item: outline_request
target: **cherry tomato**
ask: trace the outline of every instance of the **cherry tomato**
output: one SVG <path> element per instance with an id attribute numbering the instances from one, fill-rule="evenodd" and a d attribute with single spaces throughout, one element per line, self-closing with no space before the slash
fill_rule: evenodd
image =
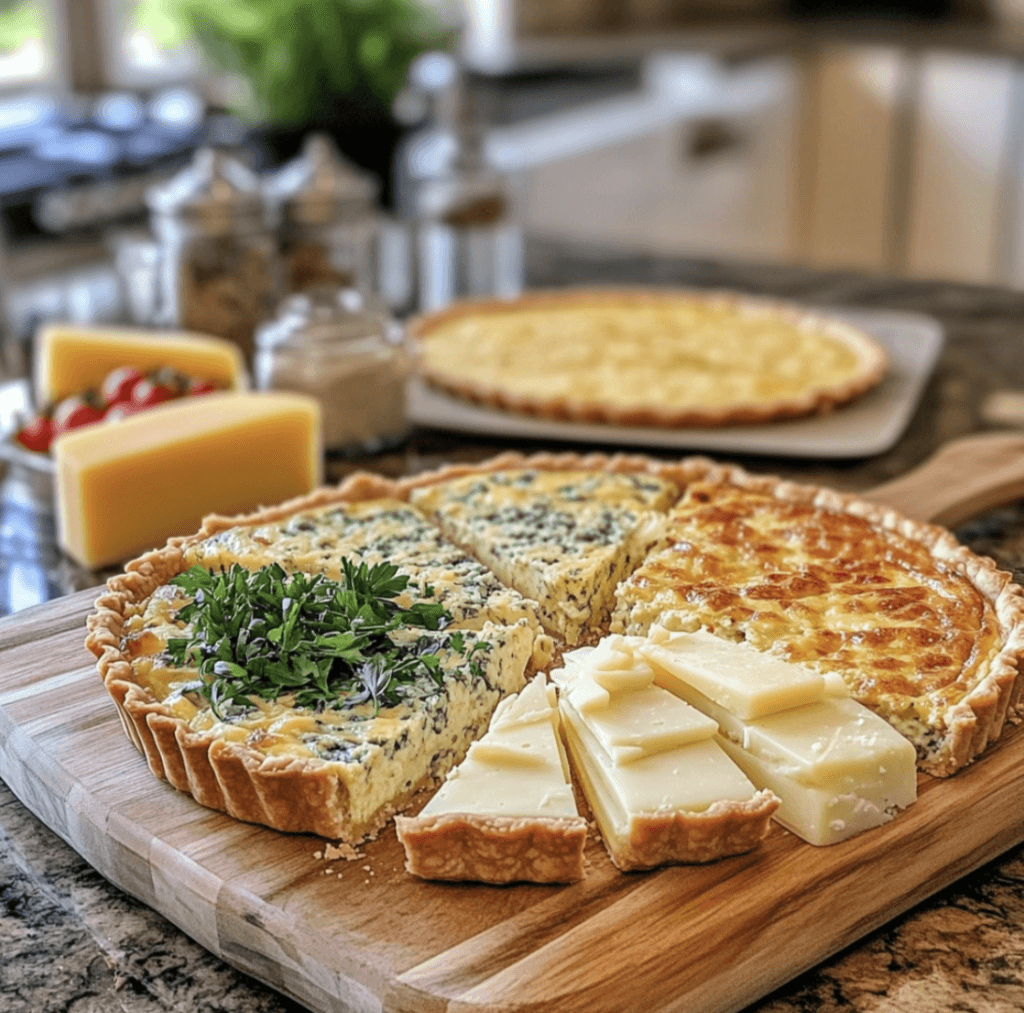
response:
<path id="1" fill-rule="evenodd" d="M 106 403 L 110 405 L 128 401 L 136 384 L 145 377 L 143 372 L 135 367 L 126 366 L 112 370 L 104 379 L 100 389 L 101 396 Z"/>
<path id="2" fill-rule="evenodd" d="M 218 389 L 215 384 L 207 380 L 192 379 L 189 383 L 187 391 L 187 396 L 198 396 L 214 392 Z"/>
<path id="3" fill-rule="evenodd" d="M 177 395 L 172 387 L 163 385 L 148 378 L 143 378 L 136 383 L 132 390 L 129 405 L 136 410 L 150 407 L 172 399 Z"/>
<path id="4" fill-rule="evenodd" d="M 94 396 L 87 395 L 74 395 L 64 399 L 57 406 L 53 415 L 53 434 L 55 438 L 73 429 L 96 422 L 103 418 L 105 409 L 97 403 Z"/>
<path id="5" fill-rule="evenodd" d="M 53 420 L 47 416 L 38 416 L 28 423 L 16 434 L 15 439 L 26 448 L 33 451 L 44 452 L 48 451 L 53 435 Z"/>

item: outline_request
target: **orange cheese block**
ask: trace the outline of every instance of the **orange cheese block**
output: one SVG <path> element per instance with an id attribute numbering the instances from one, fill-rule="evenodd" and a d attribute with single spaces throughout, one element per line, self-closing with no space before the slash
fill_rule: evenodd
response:
<path id="1" fill-rule="evenodd" d="M 73 394 L 99 387 L 109 372 L 120 367 L 131 366 L 144 371 L 163 366 L 169 366 L 188 376 L 210 381 L 235 389 L 247 386 L 242 354 L 237 346 L 225 340 L 195 334 L 79 326 L 62 324 L 42 327 L 36 335 L 35 350 L 35 395 L 40 408 Z"/>
<path id="2" fill-rule="evenodd" d="M 52 449 L 55 467 L 58 537 L 62 548 L 82 565 L 93 569 L 117 562 L 164 543 L 168 537 L 195 532 L 206 514 L 243 512 L 308 493 L 321 482 L 322 466 L 321 422 L 318 402 L 302 395 L 278 393 L 221 393 L 169 402 L 119 421 L 84 427 L 57 438 Z"/>

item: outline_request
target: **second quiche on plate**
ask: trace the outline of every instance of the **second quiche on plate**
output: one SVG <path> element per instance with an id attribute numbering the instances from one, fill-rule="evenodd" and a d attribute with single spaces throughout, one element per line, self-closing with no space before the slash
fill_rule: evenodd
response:
<path id="1" fill-rule="evenodd" d="M 852 401 L 882 381 L 888 360 L 885 351 L 861 329 L 795 305 L 732 294 L 669 289 L 657 290 L 584 289 L 531 293 L 513 301 L 465 302 L 413 321 L 408 330 L 415 346 L 421 375 L 435 387 L 488 406 L 556 420 L 661 427 L 708 427 L 765 422 L 826 412 Z"/>

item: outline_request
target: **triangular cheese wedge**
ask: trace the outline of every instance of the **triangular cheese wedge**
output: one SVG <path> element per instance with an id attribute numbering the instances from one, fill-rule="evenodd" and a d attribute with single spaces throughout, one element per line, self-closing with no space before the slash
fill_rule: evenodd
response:
<path id="1" fill-rule="evenodd" d="M 621 869 L 647 868 L 672 862 L 704 862 L 752 850 L 767 831 L 769 818 L 779 802 L 770 792 L 760 792 L 715 741 L 718 724 L 653 682 L 654 672 L 640 652 L 643 638 L 612 636 L 602 641 L 595 650 L 566 658 L 567 664 L 555 677 L 563 686 L 560 705 L 570 755 L 613 862 Z M 595 694 L 592 687 L 607 680 L 613 658 L 618 658 L 619 671 L 633 673 L 633 680 L 620 680 L 623 688 Z M 646 670 L 646 686 L 638 676 Z"/>
<path id="2" fill-rule="evenodd" d="M 759 652 L 747 645 L 724 640 L 704 632 L 672 634 L 656 626 L 641 652 L 655 668 L 655 681 L 707 715 L 720 726 L 719 744 L 757 786 L 772 790 L 783 800 L 774 819 L 813 845 L 833 844 L 887 822 L 916 799 L 916 752 L 912 744 L 878 716 L 853 700 L 832 695 L 830 685 L 818 677 L 817 695 L 812 693 L 816 675 L 808 669 Z"/>
<path id="3" fill-rule="evenodd" d="M 423 878 L 493 882 L 570 882 L 582 878 L 586 822 L 578 814 L 559 731 L 554 687 L 546 687 L 544 674 L 537 675 L 520 693 L 503 701 L 493 716 L 488 732 L 471 746 L 465 760 L 448 777 L 417 817 L 396 817 L 396 825 L 406 853 L 408 871 Z"/>

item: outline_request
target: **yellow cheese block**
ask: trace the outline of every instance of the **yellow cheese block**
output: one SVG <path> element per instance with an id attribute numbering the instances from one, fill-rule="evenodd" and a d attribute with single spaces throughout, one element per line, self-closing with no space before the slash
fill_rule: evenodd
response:
<path id="1" fill-rule="evenodd" d="M 36 336 L 35 355 L 35 395 L 40 408 L 73 394 L 99 387 L 108 373 L 119 367 L 132 366 L 144 371 L 162 366 L 169 366 L 188 376 L 211 381 L 234 389 L 246 386 L 243 358 L 237 346 L 225 340 L 194 334 L 64 325 L 51 325 L 40 329 Z"/>
<path id="2" fill-rule="evenodd" d="M 170 402 L 122 420 L 77 429 L 55 440 L 52 450 L 55 465 L 59 544 L 85 567 L 98 568 L 163 544 L 168 537 L 193 533 L 207 513 L 238 513 L 307 493 L 321 482 L 322 451 L 318 402 L 301 395 L 277 393 L 220 393 Z"/>

